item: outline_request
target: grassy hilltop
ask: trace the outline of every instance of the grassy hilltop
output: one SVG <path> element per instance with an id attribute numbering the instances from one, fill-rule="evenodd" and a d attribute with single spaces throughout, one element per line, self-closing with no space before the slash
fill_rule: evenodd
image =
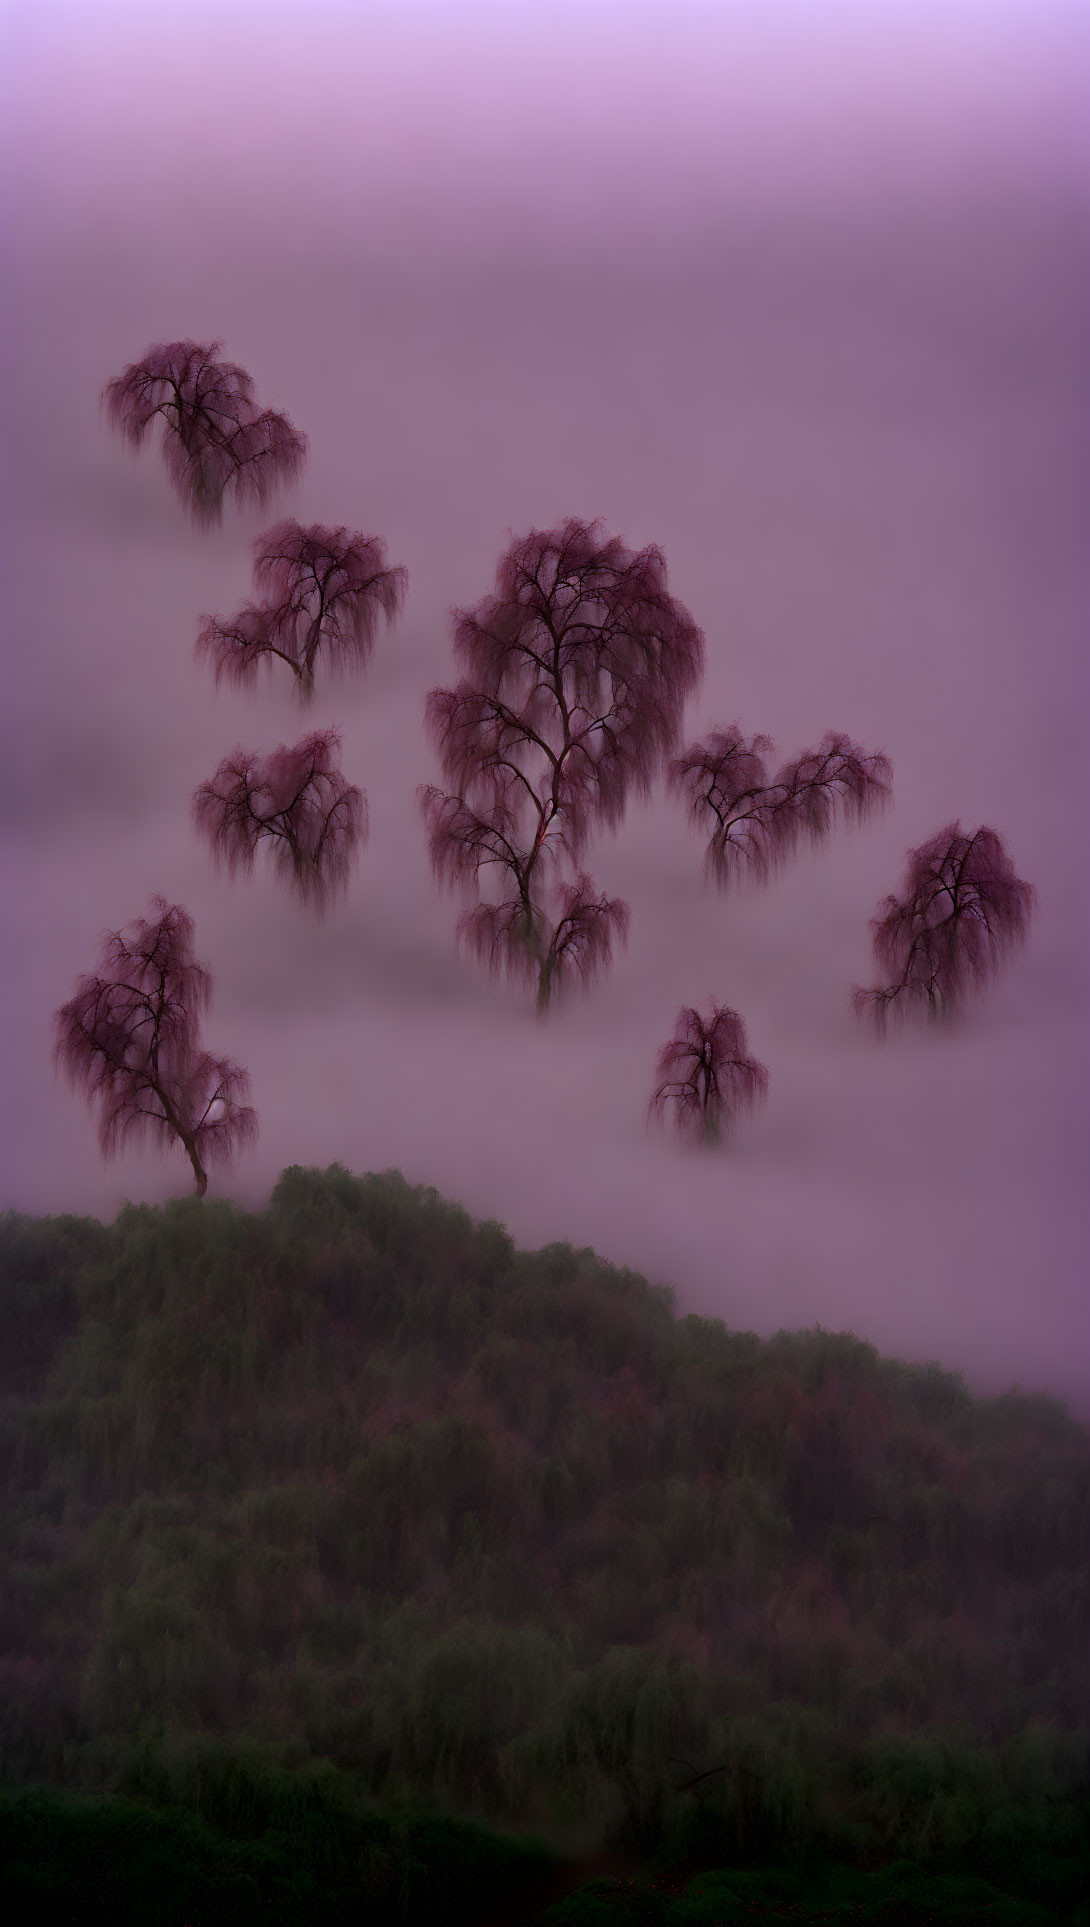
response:
<path id="1" fill-rule="evenodd" d="M 767 1341 L 676 1310 L 669 1291 L 567 1244 L 519 1253 L 507 1232 L 391 1172 L 359 1178 L 338 1167 L 285 1170 L 264 1213 L 206 1200 L 124 1209 L 112 1226 L 73 1217 L 0 1219 L 0 1443 L 5 1491 L 0 1609 L 0 1892 L 28 1919 L 188 1926 L 494 1919 L 703 1927 L 733 1919 L 1090 1921 L 1090 1433 L 1048 1397 L 974 1398 L 958 1375 L 885 1358 L 852 1334 L 783 1331 Z M 554 1858 L 611 1851 L 647 1877 L 598 1881 L 541 1911 Z"/>

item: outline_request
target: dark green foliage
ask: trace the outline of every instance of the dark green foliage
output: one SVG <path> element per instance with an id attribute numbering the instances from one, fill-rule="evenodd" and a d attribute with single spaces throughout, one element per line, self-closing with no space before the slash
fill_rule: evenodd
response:
<path id="1" fill-rule="evenodd" d="M 361 1806 L 329 1774 L 291 1777 L 256 1773 L 252 1764 L 232 1762 L 218 1772 L 212 1761 L 190 1807 L 121 1795 L 105 1798 L 38 1788 L 0 1791 L 0 1896 L 7 1920 L 50 1927 L 62 1921 L 100 1927 L 351 1927 L 363 1917 L 378 1927 L 423 1921 L 467 1923 L 496 1898 L 530 1888 L 553 1863 L 548 1850 L 532 1841 L 518 1841 L 439 1815 L 395 1816 Z"/>
<path id="2" fill-rule="evenodd" d="M 0 1347 L 0 1394 L 28 1398 L 37 1395 L 42 1378 L 76 1325 L 79 1309 L 74 1284 L 76 1274 L 109 1248 L 110 1234 L 98 1221 L 65 1216 L 34 1219 L 8 1211 L 0 1215 L 0 1300 L 3 1306 L 3 1343 Z"/>
<path id="3" fill-rule="evenodd" d="M 571 1660 L 563 1647 L 533 1626 L 514 1629 L 467 1623 L 441 1636 L 421 1654 L 407 1687 L 403 1726 L 406 1775 L 418 1784 L 442 1788 L 454 1802 L 480 1805 L 496 1814 L 518 1812 L 536 1778 L 532 1736 L 546 1727 L 567 1684 Z"/>
<path id="4" fill-rule="evenodd" d="M 986 1881 L 970 1875 L 934 1872 L 904 1858 L 874 1872 L 809 1859 L 767 1868 L 723 1869 L 702 1873 L 687 1881 L 651 1874 L 633 1879 L 600 1876 L 585 1883 L 535 1917 L 531 1927 L 729 1927 L 754 1922 L 841 1923 L 841 1927 L 1026 1927 L 1045 1927 L 1062 1919 L 1070 1927 L 1085 1927 L 1087 1908 L 1054 1910 L 1022 1897 L 1014 1899 Z"/>
<path id="5" fill-rule="evenodd" d="M 125 1208 L 111 1227 L 76 1219 L 0 1219 L 0 1269 L 10 1341 L 0 1402 L 6 1504 L 0 1534 L 0 1746 L 10 1779 L 131 1800 L 237 1843 L 340 1836 L 344 1811 L 436 1809 L 696 1866 L 783 1863 L 810 1844 L 871 1876 L 892 1857 L 1020 1895 L 1026 1906 L 1070 1907 L 1090 1876 L 1084 1842 L 1090 1831 L 1090 1439 L 1056 1401 L 1035 1395 L 976 1400 L 956 1373 L 886 1359 L 852 1334 L 783 1331 L 767 1342 L 708 1318 L 676 1317 L 670 1292 L 565 1244 L 519 1253 L 505 1231 L 391 1172 L 358 1178 L 339 1168 L 284 1171 L 266 1211 L 251 1215 L 219 1200 Z M 254 1867 L 235 1855 L 230 1906 L 240 1920 Z M 397 1849 L 381 1847 L 388 1897 L 406 1875 Z M 176 1850 L 199 1864 L 207 1847 L 191 1832 Z"/>

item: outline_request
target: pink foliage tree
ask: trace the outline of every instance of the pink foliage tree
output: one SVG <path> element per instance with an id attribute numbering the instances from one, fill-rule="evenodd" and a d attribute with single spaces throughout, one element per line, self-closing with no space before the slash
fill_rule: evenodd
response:
<path id="1" fill-rule="evenodd" d="M 97 1110 L 99 1143 L 104 1157 L 113 1157 L 128 1139 L 146 1135 L 166 1144 L 180 1142 L 194 1170 L 196 1195 L 205 1195 L 209 1163 L 229 1163 L 241 1148 L 257 1139 L 257 1114 L 248 1103 L 249 1074 L 230 1060 L 213 1056 L 200 1047 L 199 1018 L 212 1002 L 212 980 L 207 970 L 193 958 L 193 920 L 187 910 L 156 897 L 151 915 L 107 936 L 99 961 L 99 974 L 79 977 L 73 998 L 54 1014 L 54 1064 Z"/>
<path id="2" fill-rule="evenodd" d="M 264 504 L 281 484 L 296 478 L 306 458 L 308 442 L 283 413 L 257 408 L 252 378 L 242 367 L 220 360 L 221 342 L 202 343 L 186 341 L 156 343 L 103 389 L 102 399 L 108 418 L 133 448 L 140 448 L 156 416 L 163 424 L 163 450 L 171 478 L 185 506 L 199 523 L 214 524 L 221 521 L 225 494 L 232 491 L 238 503 Z"/>
<path id="3" fill-rule="evenodd" d="M 842 733 L 828 732 L 817 749 L 805 751 L 770 776 L 764 759 L 773 746 L 768 736 L 744 737 L 737 725 L 715 731 L 671 763 L 667 778 L 670 788 L 687 802 L 692 823 L 711 832 L 705 859 L 708 875 L 724 888 L 746 877 L 764 883 L 805 843 L 818 844 L 830 833 L 837 819 L 860 822 L 886 805 L 891 795 L 892 766 L 883 754 L 867 754 Z"/>
<path id="4" fill-rule="evenodd" d="M 1037 899 L 1033 886 L 1018 877 L 1002 837 L 986 825 L 967 836 L 955 820 L 908 854 L 902 895 L 885 897 L 870 924 L 876 966 L 890 981 L 871 988 L 855 987 L 852 1009 L 883 1034 L 889 1021 L 925 1008 L 931 1018 L 954 1017 L 995 977 L 1008 955 L 1025 940 Z"/>
<path id="5" fill-rule="evenodd" d="M 481 871 L 490 868 L 500 881 L 500 901 L 479 903 L 460 918 L 459 936 L 491 971 L 536 983 L 539 1012 L 565 982 L 590 982 L 628 932 L 628 906 L 598 893 L 580 861 L 593 828 L 619 824 L 631 792 L 647 793 L 662 761 L 676 743 L 684 702 L 702 675 L 705 639 L 685 607 L 668 594 L 664 557 L 654 546 L 636 553 L 592 523 L 571 519 L 552 531 L 534 530 L 514 540 L 497 567 L 496 591 L 471 610 L 453 611 L 453 648 L 468 675 L 453 688 L 435 688 L 427 696 L 425 718 L 450 789 L 422 786 L 419 794 L 434 872 L 443 885 L 479 889 Z"/>
<path id="6" fill-rule="evenodd" d="M 745 1024 L 737 1012 L 712 1001 L 708 1017 L 691 1007 L 680 1010 L 673 1036 L 660 1051 L 656 1063 L 657 1086 L 648 1105 L 649 1120 L 661 1123 L 665 1112 L 671 1109 L 679 1135 L 705 1142 L 716 1142 L 730 1135 L 740 1114 L 756 1110 L 766 1100 L 769 1080 L 767 1068 L 749 1054 Z"/>
<path id="7" fill-rule="evenodd" d="M 197 831 L 209 841 L 214 859 L 225 864 L 231 873 L 252 871 L 259 843 L 269 845 L 276 868 L 319 913 L 347 887 L 360 844 L 366 839 L 366 798 L 362 790 L 347 783 L 336 761 L 341 746 L 338 732 L 329 728 L 263 755 L 238 747 L 195 792 L 191 809 Z"/>
<path id="8" fill-rule="evenodd" d="M 404 604 L 408 573 L 402 566 L 387 566 L 382 538 L 316 524 L 305 528 L 291 518 L 264 532 L 254 544 L 254 585 L 264 600 L 247 603 L 228 620 L 211 614 L 202 617 L 196 645 L 197 656 L 211 660 L 217 680 L 244 686 L 279 659 L 294 675 L 298 693 L 308 700 L 313 696 L 318 654 L 333 667 L 363 669 L 371 656 L 380 613 L 390 624 Z"/>

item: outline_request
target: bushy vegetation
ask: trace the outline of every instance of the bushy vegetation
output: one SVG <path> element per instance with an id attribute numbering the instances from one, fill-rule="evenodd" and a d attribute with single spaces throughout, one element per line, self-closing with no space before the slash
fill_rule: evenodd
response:
<path id="1" fill-rule="evenodd" d="M 364 1895 L 377 1918 L 434 1917 L 541 1868 L 544 1849 L 515 1847 L 519 1830 L 572 1853 L 612 1844 L 659 1867 L 718 1868 L 719 1886 L 596 1887 L 556 1903 L 549 1921 L 653 1918 L 688 1927 L 780 1905 L 758 1868 L 805 1882 L 833 1918 L 912 1918 L 911 1881 L 934 1878 L 933 1917 L 1001 1920 L 1005 1903 L 1073 1919 L 1090 1876 L 1090 1437 L 1055 1400 L 1018 1394 L 976 1399 L 956 1374 L 886 1359 L 852 1334 L 781 1332 L 766 1342 L 712 1319 L 677 1316 L 671 1292 L 565 1244 L 519 1253 L 506 1232 L 390 1172 L 358 1178 L 338 1168 L 285 1171 L 262 1214 L 207 1200 L 124 1209 L 114 1223 L 5 1216 L 0 1234 L 4 1327 L 0 1447 L 6 1496 L 0 1593 L 0 1730 L 7 1790 L 0 1815 L 6 1885 L 43 1919 L 48 1890 L 61 1906 L 66 1858 L 127 1869 L 132 1894 L 103 1873 L 95 1892 L 113 1920 L 356 1919 Z M 145 1855 L 186 1868 L 167 1910 L 141 1915 L 132 1884 Z"/>

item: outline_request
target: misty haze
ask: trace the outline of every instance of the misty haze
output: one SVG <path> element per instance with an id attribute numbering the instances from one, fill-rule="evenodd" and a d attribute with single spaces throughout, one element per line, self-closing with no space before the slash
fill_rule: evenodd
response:
<path id="1" fill-rule="evenodd" d="M 287 1164 L 398 1168 L 534 1244 L 565 1238 L 676 1287 L 680 1305 L 762 1333 L 821 1322 L 909 1358 L 937 1358 L 986 1391 L 1020 1380 L 1090 1407 L 1085 1280 L 1085 790 L 1080 690 L 1086 604 L 1085 271 L 1060 17 L 998 26 L 991 83 L 975 79 L 970 28 L 942 58 L 923 18 L 902 61 L 894 31 L 853 53 L 845 14 L 805 86 L 803 51 L 683 14 L 673 41 L 638 8 L 627 31 L 604 9 L 566 94 L 561 52 L 482 13 L 472 32 L 420 41 L 331 10 L 344 72 L 240 6 L 218 15 L 219 57 L 194 121 L 152 71 L 170 36 L 166 15 L 141 52 L 118 19 L 91 39 L 46 9 L 28 36 L 10 136 L 18 175 L 10 393 L 12 574 L 3 783 L 8 832 L 5 1201 L 23 1211 L 114 1214 L 122 1201 L 183 1194 L 184 1157 L 138 1145 L 103 1167 L 87 1110 L 49 1071 L 50 1016 L 114 930 L 163 897 L 188 907 L 216 989 L 204 1041 L 248 1068 L 261 1136 L 215 1189 L 255 1206 Z M 532 995 L 488 976 L 454 939 L 460 899 L 435 887 L 415 790 L 442 779 L 422 718 L 427 689 L 455 682 L 449 612 L 487 596 L 510 539 L 576 516 L 665 556 L 669 587 L 706 634 L 707 674 L 684 710 L 683 743 L 732 724 L 774 739 L 773 763 L 837 729 L 893 765 L 893 807 L 802 852 L 765 886 L 707 887 L 701 840 L 662 783 L 587 847 L 595 887 L 629 903 L 631 938 L 599 980 L 535 1019 Z M 958 1026 L 909 1025 L 880 1043 L 851 1020 L 851 987 L 873 981 L 867 920 L 901 880 L 906 852 L 951 821 L 996 826 L 1039 899 L 1028 941 Z M 305 722 L 285 679 L 221 688 L 193 654 L 200 618 L 246 600 L 254 537 L 282 516 L 365 531 L 408 571 L 408 599 L 360 674 L 322 675 Z M 194 526 L 173 491 L 154 437 L 132 457 L 99 414 L 99 393 L 149 342 L 217 339 L 310 440 L 310 462 L 267 508 L 229 503 L 218 527 Z M 340 731 L 344 779 L 366 791 L 371 831 L 346 897 L 320 923 L 262 861 L 235 879 L 214 869 L 188 818 L 190 794 L 239 743 L 268 751 L 306 729 Z M 645 1128 L 656 1058 L 684 1005 L 737 1009 L 769 1078 L 768 1104 L 712 1155 Z M 250 76 L 231 112 L 233 62 Z"/>

